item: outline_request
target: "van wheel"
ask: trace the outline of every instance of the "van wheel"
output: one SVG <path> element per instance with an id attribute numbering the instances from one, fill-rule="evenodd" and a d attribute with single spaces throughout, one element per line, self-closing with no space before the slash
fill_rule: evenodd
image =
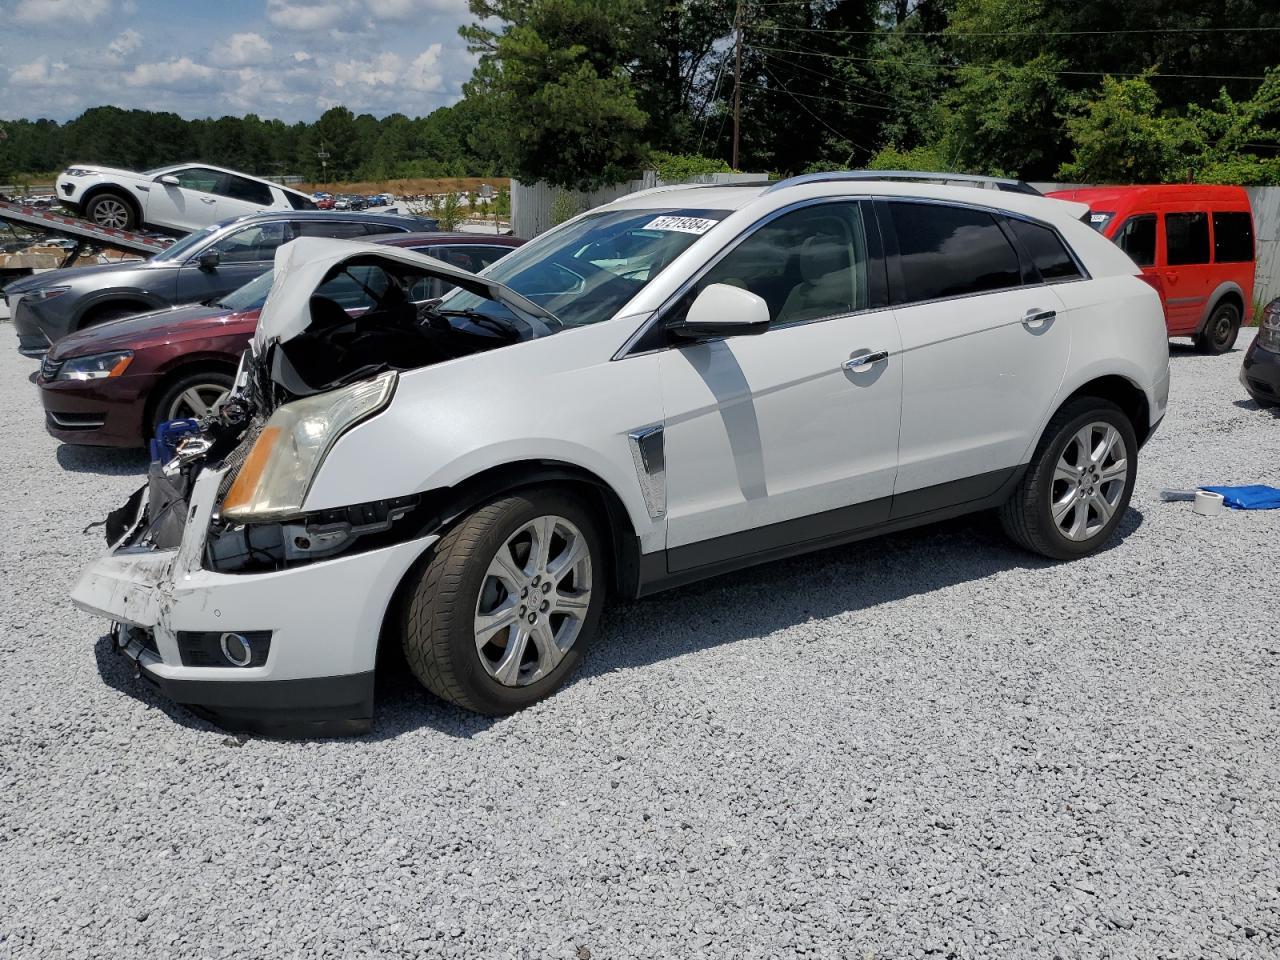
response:
<path id="1" fill-rule="evenodd" d="M 1137 440 L 1131 421 L 1115 404 L 1101 398 L 1083 397 L 1069 403 L 1050 420 L 1025 476 L 999 513 L 1006 533 L 1022 547 L 1057 560 L 1076 559 L 1098 551 L 1110 538 L 1128 506 L 1136 476 Z"/>
<path id="2" fill-rule="evenodd" d="M 596 519 L 573 498 L 557 490 L 531 489 L 482 506 L 458 522 L 437 545 L 405 604 L 401 640 L 412 672 L 435 695 L 474 712 L 495 716 L 516 712 L 552 694 L 575 668 L 597 628 L 606 582 L 605 559 Z"/>
<path id="3" fill-rule="evenodd" d="M 131 202 L 121 195 L 111 192 L 103 192 L 95 195 L 86 205 L 85 214 L 87 219 L 98 226 L 127 230 L 137 227 L 137 219 Z"/>
<path id="4" fill-rule="evenodd" d="M 1219 304 L 1214 310 L 1201 333 L 1195 337 L 1195 346 L 1199 352 L 1212 355 L 1221 355 L 1231 350 L 1236 341 L 1241 324 L 1240 312 L 1231 302 Z"/>

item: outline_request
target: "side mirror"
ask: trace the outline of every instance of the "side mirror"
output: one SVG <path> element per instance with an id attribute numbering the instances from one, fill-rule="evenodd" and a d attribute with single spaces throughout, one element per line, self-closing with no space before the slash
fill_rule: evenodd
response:
<path id="1" fill-rule="evenodd" d="M 180 181 L 175 175 L 164 175 L 157 178 L 160 183 L 169 186 L 180 186 Z"/>
<path id="2" fill-rule="evenodd" d="M 702 290 L 691 305 L 684 320 L 670 325 L 667 330 L 675 337 L 684 340 L 702 340 L 711 338 L 761 334 L 767 331 L 771 319 L 768 305 L 761 297 L 742 288 L 726 284 L 711 284 Z"/>
<path id="3" fill-rule="evenodd" d="M 220 255 L 218 251 L 214 250 L 206 250 L 197 257 L 197 262 L 200 269 L 206 271 L 215 271 L 220 262 Z"/>

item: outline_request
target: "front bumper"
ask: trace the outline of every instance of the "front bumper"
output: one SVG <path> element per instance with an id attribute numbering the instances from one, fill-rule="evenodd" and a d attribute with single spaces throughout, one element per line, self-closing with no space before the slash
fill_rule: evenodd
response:
<path id="1" fill-rule="evenodd" d="M 45 415 L 47 433 L 61 441 L 74 444 L 133 448 L 145 446 L 146 441 L 144 421 L 148 397 L 159 379 L 153 373 L 134 376 L 127 373 L 119 377 L 85 381 L 45 379 L 43 371 L 37 382 Z M 45 367 L 50 367 L 55 361 L 46 359 Z"/>
<path id="2" fill-rule="evenodd" d="M 54 342 L 68 332 L 66 320 L 38 309 L 33 300 L 27 296 L 22 296 L 15 305 L 11 303 L 11 317 L 19 342 L 19 351 L 23 356 L 42 357 Z"/>
<path id="3" fill-rule="evenodd" d="M 140 672 L 176 701 L 201 709 L 227 728 L 313 735 L 361 732 L 369 727 L 373 703 L 372 685 L 379 635 L 394 592 L 413 562 L 436 541 L 435 535 L 357 554 L 268 573 L 222 574 L 201 568 L 204 541 L 223 471 L 205 469 L 196 480 L 181 544 L 171 551 L 128 546 L 130 535 L 85 569 L 71 595 L 79 608 L 134 628 L 123 650 L 138 662 Z M 270 647 L 265 663 L 251 666 L 185 666 L 181 657 L 178 632 L 271 632 Z"/>
<path id="4" fill-rule="evenodd" d="M 1242 384 L 1253 399 L 1261 404 L 1270 405 L 1280 404 L 1280 353 L 1260 348 L 1255 337 L 1245 354 L 1239 376 Z"/>

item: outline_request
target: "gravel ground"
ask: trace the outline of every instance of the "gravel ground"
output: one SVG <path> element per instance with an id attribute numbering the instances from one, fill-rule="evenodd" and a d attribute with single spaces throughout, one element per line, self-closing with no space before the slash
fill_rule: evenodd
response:
<path id="1" fill-rule="evenodd" d="M 15 356 L 8 326 L 0 326 L 0 530 L 4 604 L 0 616 L 0 957 L 310 957 L 377 955 L 486 958 L 1247 957 L 1280 956 L 1280 752 L 1276 747 L 1279 662 L 1276 513 L 1231 512 L 1211 520 L 1157 499 L 1160 487 L 1280 480 L 1280 418 L 1249 403 L 1236 380 L 1241 351 L 1215 359 L 1177 351 L 1170 415 L 1145 452 L 1122 538 L 1099 556 L 1063 566 L 1012 549 L 987 516 L 788 561 L 613 609 L 583 670 L 560 695 L 514 718 L 486 721 L 443 706 L 401 679 L 382 679 L 375 731 L 363 740 L 286 742 L 230 737 L 136 684 L 104 638 L 105 623 L 75 611 L 65 597 L 78 569 L 99 551 L 100 532 L 80 533 L 139 484 L 139 457 L 60 447 L 44 434 L 29 361 Z"/>

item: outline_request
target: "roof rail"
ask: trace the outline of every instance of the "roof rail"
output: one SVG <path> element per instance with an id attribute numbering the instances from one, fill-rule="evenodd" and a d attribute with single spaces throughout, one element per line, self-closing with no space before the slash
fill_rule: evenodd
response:
<path id="1" fill-rule="evenodd" d="M 821 182 L 848 181 L 898 181 L 947 183 L 969 185 L 981 188 L 1034 195 L 1040 195 L 1039 191 L 1026 182 L 1020 180 L 958 173 L 892 170 L 848 170 L 805 174 L 781 180 L 769 187 L 766 193 L 783 188 Z"/>

